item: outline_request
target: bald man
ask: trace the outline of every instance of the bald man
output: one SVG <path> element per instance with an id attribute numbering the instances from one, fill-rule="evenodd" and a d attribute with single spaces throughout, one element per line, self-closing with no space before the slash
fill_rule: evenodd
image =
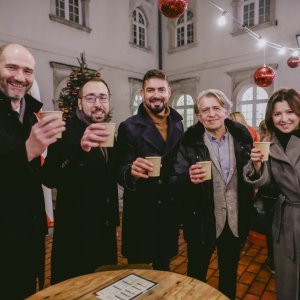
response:
<path id="1" fill-rule="evenodd" d="M 40 156 L 48 146 L 56 141 L 55 135 L 65 130 L 64 122 L 52 116 L 39 121 L 35 114 L 41 109 L 42 104 L 27 93 L 34 81 L 35 60 L 29 50 L 19 44 L 8 44 L 0 47 L 0 170 L 1 174 L 0 189 L 0 237 L 1 241 L 0 254 L 0 299 L 23 299 L 35 292 L 38 278 L 40 286 L 43 286 L 45 245 L 44 238 L 47 232 L 43 194 L 40 177 Z"/>

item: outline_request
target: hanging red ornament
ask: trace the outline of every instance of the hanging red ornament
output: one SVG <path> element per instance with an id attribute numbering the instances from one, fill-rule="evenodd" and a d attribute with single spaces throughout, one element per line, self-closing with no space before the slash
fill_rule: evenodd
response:
<path id="1" fill-rule="evenodd" d="M 287 61 L 287 65 L 291 68 L 295 68 L 299 66 L 300 64 L 300 60 L 299 56 L 293 56 L 289 57 Z"/>
<path id="2" fill-rule="evenodd" d="M 257 86 L 262 87 L 267 87 L 271 85 L 275 77 L 275 71 L 271 67 L 263 65 L 265 66 L 258 68 L 255 72 L 253 77 L 255 82 Z"/>
<path id="3" fill-rule="evenodd" d="M 95 75 L 97 77 L 101 77 L 101 73 L 100 72 L 96 72 Z"/>
<path id="4" fill-rule="evenodd" d="M 71 87 L 72 86 L 71 82 L 67 82 L 67 87 Z"/>
<path id="5" fill-rule="evenodd" d="M 77 74 L 77 76 L 81 76 L 81 72 L 77 72 L 76 76 Z"/>
<path id="6" fill-rule="evenodd" d="M 188 4 L 188 0 L 158 0 L 158 4 L 160 12 L 165 16 L 169 18 L 177 18 L 181 16 L 187 8 Z"/>

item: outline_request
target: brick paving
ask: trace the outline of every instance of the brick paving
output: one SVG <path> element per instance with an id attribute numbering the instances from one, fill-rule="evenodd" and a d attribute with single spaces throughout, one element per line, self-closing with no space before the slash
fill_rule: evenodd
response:
<path id="1" fill-rule="evenodd" d="M 238 270 L 237 291 L 236 299 L 251 300 L 261 299 L 264 300 L 272 300 L 276 299 L 276 292 L 275 279 L 274 275 L 270 273 L 264 265 L 264 262 L 266 258 L 267 250 L 265 247 L 256 245 L 248 241 L 247 241 L 241 253 Z M 187 267 L 187 248 L 181 231 L 179 238 L 179 254 L 171 260 L 171 271 L 186 275 Z M 218 285 L 218 278 L 219 274 L 218 269 L 217 255 L 215 251 L 212 257 L 207 276 L 207 283 L 216 288 Z M 50 266 L 51 255 L 52 235 L 48 235 L 46 239 L 46 250 L 45 287 L 49 286 L 51 273 Z M 121 228 L 118 228 L 118 260 L 119 264 L 126 264 L 127 260 L 120 254 L 121 242 Z"/>

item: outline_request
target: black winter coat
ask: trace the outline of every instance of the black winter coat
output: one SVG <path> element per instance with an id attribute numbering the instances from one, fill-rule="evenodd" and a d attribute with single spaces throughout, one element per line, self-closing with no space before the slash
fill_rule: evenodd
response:
<path id="1" fill-rule="evenodd" d="M 170 182 L 180 200 L 181 205 L 182 219 L 181 219 L 184 226 L 184 231 L 185 239 L 189 242 L 194 242 L 213 246 L 216 238 L 213 190 L 213 184 L 211 180 L 198 184 L 194 184 L 190 181 L 189 172 L 189 167 L 199 161 L 211 160 L 208 149 L 204 142 L 204 134 L 205 130 L 202 124 L 199 122 L 187 130 L 182 140 L 174 167 L 174 173 L 171 178 Z M 233 135 L 237 169 L 238 183 L 238 228 L 241 241 L 244 241 L 248 233 L 248 217 L 252 201 L 253 191 L 251 187 L 244 182 L 242 174 L 243 167 L 248 161 L 253 141 L 247 129 L 243 126 L 226 118 L 225 124 L 232 137 Z"/>
<path id="2" fill-rule="evenodd" d="M 32 127 L 37 121 L 36 113 L 40 110 L 42 104 L 27 94 L 25 98 L 26 105 L 23 124 L 19 121 L 18 114 L 11 109 L 11 102 L 5 95 L 0 92 L 0 169 L 2 174 L 0 182 L 0 201 L 1 205 L 0 216 L 0 235 L 1 239 L 0 256 L 0 287 L 2 299 L 22 299 L 34 292 L 36 285 L 35 281 L 36 277 L 40 277 L 40 283 L 43 284 L 44 270 L 44 237 L 47 232 L 47 228 L 43 194 L 40 176 L 40 171 L 41 165 L 40 156 L 28 163 L 25 142 L 28 138 Z"/>
<path id="3" fill-rule="evenodd" d="M 124 186 L 124 200 L 123 215 L 122 238 L 122 253 L 124 256 L 150 262 L 159 257 L 166 260 L 177 254 L 178 242 L 178 233 L 177 204 L 168 187 L 169 177 L 178 147 L 180 139 L 183 133 L 182 117 L 176 111 L 172 109 L 168 118 L 168 137 L 166 143 L 141 103 L 137 115 L 129 118 L 124 122 L 120 124 L 118 134 L 118 156 L 120 160 L 119 167 L 119 183 Z M 146 180 L 140 179 L 133 183 L 130 173 L 131 169 L 131 165 L 137 157 L 141 157 L 145 158 L 147 156 L 162 156 L 162 161 L 161 176 L 150 178 Z"/>
<path id="4" fill-rule="evenodd" d="M 86 127 L 76 116 L 72 119 L 67 119 L 66 130 L 63 134 L 63 138 L 48 148 L 48 153 L 43 166 L 43 176 L 44 184 L 51 188 L 57 188 L 57 200 L 55 212 L 55 222 L 52 253 L 52 284 L 72 277 L 94 272 L 95 268 L 100 265 L 117 263 L 116 228 L 119 224 L 118 198 L 117 185 L 115 174 L 116 159 L 115 148 L 108 148 L 108 164 L 99 148 L 94 148 L 88 153 L 81 150 L 80 141 Z"/>

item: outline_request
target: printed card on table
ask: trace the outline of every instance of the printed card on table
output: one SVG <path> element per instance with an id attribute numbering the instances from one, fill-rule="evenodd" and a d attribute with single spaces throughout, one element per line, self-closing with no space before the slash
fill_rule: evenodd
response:
<path id="1" fill-rule="evenodd" d="M 135 274 L 129 274 L 129 275 L 119 280 L 100 290 L 95 293 L 98 299 L 105 300 L 129 300 L 134 299 L 139 296 L 143 294 L 153 288 L 158 284 Z"/>

